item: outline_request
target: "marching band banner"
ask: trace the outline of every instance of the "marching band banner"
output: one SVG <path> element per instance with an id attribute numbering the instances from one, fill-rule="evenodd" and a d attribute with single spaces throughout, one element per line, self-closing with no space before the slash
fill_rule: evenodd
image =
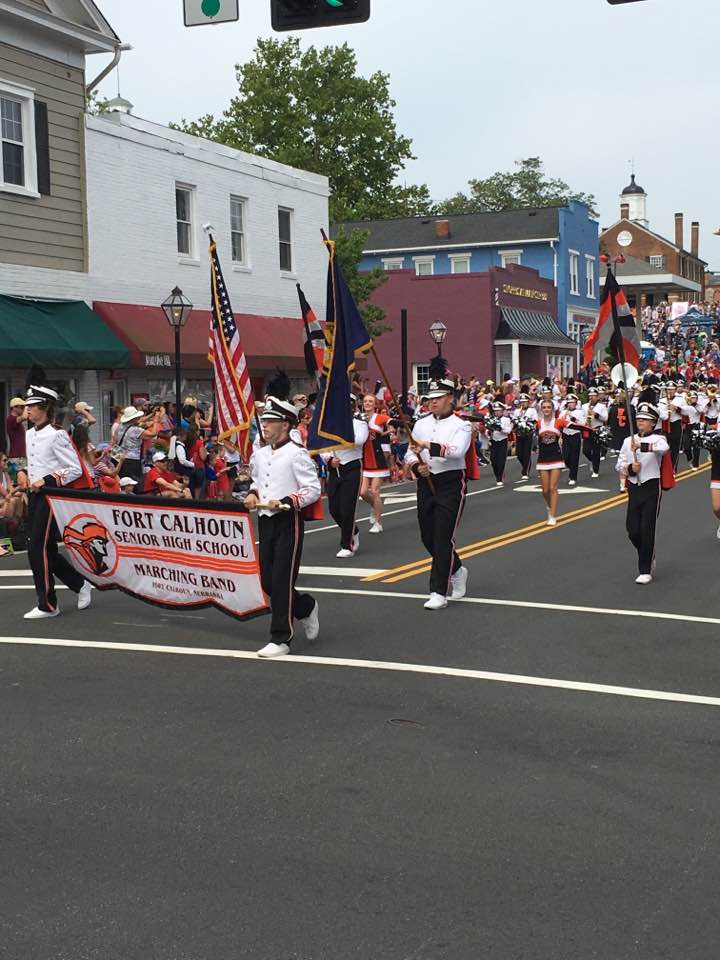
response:
<path id="1" fill-rule="evenodd" d="M 72 565 L 99 589 L 119 589 L 147 602 L 171 608 L 215 606 L 223 612 L 239 619 L 247 619 L 266 612 L 268 608 L 261 586 L 253 525 L 249 514 L 241 512 L 232 504 L 209 504 L 155 497 L 129 497 L 64 490 L 48 490 L 46 495 Z"/>

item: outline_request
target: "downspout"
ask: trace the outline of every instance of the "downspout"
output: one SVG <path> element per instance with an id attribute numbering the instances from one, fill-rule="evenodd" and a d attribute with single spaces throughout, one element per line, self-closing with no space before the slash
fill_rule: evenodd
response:
<path id="1" fill-rule="evenodd" d="M 99 84 L 118 64 L 121 58 L 122 52 L 133 50 L 132 45 L 128 44 L 121 44 L 116 47 L 114 55 L 111 61 L 92 82 L 86 85 L 86 94 L 90 94 L 92 90 L 96 88 Z"/>

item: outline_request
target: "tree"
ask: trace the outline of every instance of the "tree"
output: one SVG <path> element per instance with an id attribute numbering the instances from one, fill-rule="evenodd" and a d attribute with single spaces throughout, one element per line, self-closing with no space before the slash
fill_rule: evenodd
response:
<path id="1" fill-rule="evenodd" d="M 526 207 L 539 207 L 566 203 L 571 199 L 577 199 L 588 204 L 594 216 L 595 197 L 590 194 L 573 192 L 567 183 L 559 179 L 546 177 L 541 159 L 536 156 L 515 162 L 515 172 L 497 172 L 485 179 L 473 179 L 469 181 L 469 195 L 461 192 L 438 204 L 434 212 L 443 215 L 489 212 Z"/>
<path id="2" fill-rule="evenodd" d="M 400 186 L 396 181 L 408 160 L 414 159 L 411 140 L 398 133 L 393 114 L 395 103 L 389 93 L 389 75 L 378 71 L 367 78 L 358 74 L 355 52 L 346 44 L 301 50 L 298 37 L 259 39 L 251 62 L 235 66 L 239 92 L 219 119 L 209 114 L 194 121 L 181 120 L 178 129 L 303 169 L 330 177 L 330 219 L 334 222 L 427 214 L 431 205 L 427 186 Z"/>
<path id="3" fill-rule="evenodd" d="M 108 113 L 108 106 L 110 101 L 105 97 L 101 97 L 96 90 L 86 93 L 86 112 L 92 115 L 103 115 Z"/>

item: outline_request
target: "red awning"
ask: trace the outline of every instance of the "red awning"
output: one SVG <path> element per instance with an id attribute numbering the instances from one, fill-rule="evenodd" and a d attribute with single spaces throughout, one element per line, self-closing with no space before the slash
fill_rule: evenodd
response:
<path id="1" fill-rule="evenodd" d="M 155 369 L 174 367 L 174 334 L 161 308 L 157 306 L 121 304 L 95 301 L 93 308 L 109 328 L 130 350 L 132 368 Z M 289 372 L 305 370 L 303 347 L 303 321 L 299 318 L 235 314 L 250 369 L 252 374 L 272 370 L 277 364 Z M 182 332 L 181 347 L 183 368 L 190 370 L 200 370 L 209 365 L 207 357 L 211 311 L 194 309 Z"/>

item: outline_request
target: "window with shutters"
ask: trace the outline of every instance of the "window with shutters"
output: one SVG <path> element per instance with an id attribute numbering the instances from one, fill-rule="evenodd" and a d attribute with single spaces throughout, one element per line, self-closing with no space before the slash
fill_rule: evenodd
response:
<path id="1" fill-rule="evenodd" d="M 36 125 L 34 94 L 32 90 L 0 79 L 0 191 L 39 197 L 38 187 L 36 143 Z"/>

